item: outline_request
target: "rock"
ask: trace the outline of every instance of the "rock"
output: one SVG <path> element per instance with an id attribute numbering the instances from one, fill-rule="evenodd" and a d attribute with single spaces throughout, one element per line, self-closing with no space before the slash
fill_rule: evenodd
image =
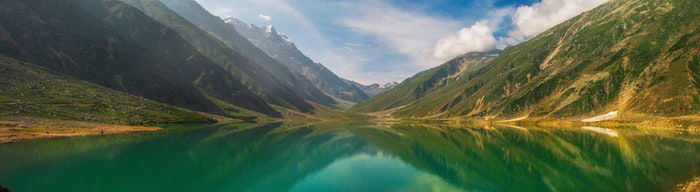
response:
<path id="1" fill-rule="evenodd" d="M 2 185 L 0 185 L 0 192 L 10 192 L 10 190 Z"/>

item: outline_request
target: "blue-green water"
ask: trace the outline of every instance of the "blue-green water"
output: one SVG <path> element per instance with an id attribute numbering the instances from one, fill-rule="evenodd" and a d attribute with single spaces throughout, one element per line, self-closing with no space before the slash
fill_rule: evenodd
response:
<path id="1" fill-rule="evenodd" d="M 563 129 L 524 127 L 489 127 L 403 124 L 387 125 L 341 124 L 309 126 L 235 124 L 231 125 L 109 136 L 46 139 L 0 145 L 0 183 L 15 191 L 300 191 L 667 191 L 673 189 L 680 183 L 700 174 L 700 135 L 683 131 L 644 131 L 633 129 L 609 129 L 592 127 Z"/>

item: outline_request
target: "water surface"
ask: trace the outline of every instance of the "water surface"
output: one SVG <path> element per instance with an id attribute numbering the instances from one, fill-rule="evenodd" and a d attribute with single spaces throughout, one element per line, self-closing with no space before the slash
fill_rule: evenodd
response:
<path id="1" fill-rule="evenodd" d="M 700 174 L 700 135 L 682 131 L 648 131 L 632 129 L 609 129 L 598 127 L 587 127 L 563 129 L 526 127 L 495 127 L 400 124 L 340 124 L 309 126 L 237 124 L 210 127 L 172 130 L 153 133 L 138 133 L 114 136 L 80 137 L 36 140 L 0 145 L 0 183 L 15 191 L 273 191 L 667 191 L 687 179 Z"/>

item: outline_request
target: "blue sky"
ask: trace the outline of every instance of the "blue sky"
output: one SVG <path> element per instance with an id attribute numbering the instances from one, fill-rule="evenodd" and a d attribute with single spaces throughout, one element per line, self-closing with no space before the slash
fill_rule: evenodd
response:
<path id="1" fill-rule="evenodd" d="M 290 37 L 301 51 L 314 60 L 323 64 L 341 77 L 357 81 L 365 84 L 395 81 L 399 82 L 421 71 L 438 65 L 458 55 L 471 51 L 483 51 L 513 45 L 528 39 L 584 11 L 589 10 L 605 2 L 604 0 L 381 0 L 196 0 L 204 7 L 214 14 L 223 18 L 231 17 L 260 26 L 272 25 L 280 32 Z"/>

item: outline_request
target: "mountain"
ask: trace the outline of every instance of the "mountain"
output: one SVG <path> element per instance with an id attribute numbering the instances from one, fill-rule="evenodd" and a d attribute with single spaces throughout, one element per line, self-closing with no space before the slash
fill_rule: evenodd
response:
<path id="1" fill-rule="evenodd" d="M 227 70 L 231 75 L 240 79 L 245 86 L 269 103 L 309 113 L 314 110 L 313 106 L 306 102 L 304 98 L 298 95 L 294 88 L 288 86 L 277 78 L 271 73 L 253 61 L 247 56 L 230 48 L 225 44 L 182 17 L 157 0 L 120 0 L 140 10 L 148 16 L 175 31 L 198 51 L 221 67 Z"/>
<path id="2" fill-rule="evenodd" d="M 318 103 L 326 105 L 332 105 L 336 104 L 335 100 L 314 86 L 311 81 L 302 76 L 293 74 L 287 67 L 271 57 L 251 43 L 237 32 L 233 26 L 227 24 L 221 19 L 211 14 L 194 0 L 161 0 L 166 6 L 190 22 L 216 39 L 221 41 L 231 49 L 244 56 L 247 60 L 248 64 L 260 67 L 273 75 L 278 80 L 279 85 L 288 87 L 298 95 L 305 99 Z M 296 106 L 303 111 L 312 111 L 313 107 L 309 105 L 304 107 Z M 255 73 L 250 75 L 250 78 L 256 78 L 257 74 L 262 70 L 256 70 Z M 203 48 L 199 50 L 205 52 Z M 258 80 L 252 80 L 254 83 Z"/>
<path id="3" fill-rule="evenodd" d="M 359 88 L 360 89 L 369 96 L 373 97 L 380 94 L 392 89 L 398 85 L 400 83 L 396 82 L 389 82 L 385 84 L 381 85 L 376 83 L 374 83 L 370 85 L 365 85 L 354 81 L 343 79 L 346 83 L 351 84 Z"/>
<path id="4" fill-rule="evenodd" d="M 453 82 L 441 88 L 432 91 L 416 101 L 396 110 L 393 115 L 404 117 L 472 117 L 492 119 L 521 118 L 555 118 L 589 116 L 614 112 L 623 117 L 656 116 L 680 116 L 700 113 L 700 5 L 691 0 L 611 0 L 597 8 L 564 22 L 521 44 L 507 48 L 497 57 L 472 70 L 463 73 Z M 384 106 L 392 106 L 388 103 L 380 103 Z"/>
<path id="5" fill-rule="evenodd" d="M 403 106 L 415 102 L 435 90 L 444 87 L 460 78 L 463 73 L 468 73 L 483 67 L 485 63 L 498 55 L 499 51 L 492 51 L 490 52 L 476 52 L 465 54 L 437 67 L 421 72 L 397 85 L 394 88 L 376 96 L 367 101 L 354 106 L 351 110 L 362 112 L 369 112 L 382 111 Z M 375 84 L 376 88 L 380 86 Z"/>
<path id="6" fill-rule="evenodd" d="M 26 116 L 65 120 L 87 121 L 114 124 L 138 125 L 166 123 L 205 123 L 213 121 L 207 117 L 191 111 L 156 102 L 145 98 L 131 95 L 68 76 L 52 72 L 45 68 L 0 55 L 0 116 Z"/>
<path id="7" fill-rule="evenodd" d="M 208 98 L 213 97 L 248 109 L 275 116 L 280 115 L 256 95 L 247 90 L 241 81 L 213 62 L 200 54 L 176 33 L 145 15 L 136 9 L 118 1 L 108 0 L 53 0 L 49 1 L 31 0 L 8 0 L 1 4 L 0 54 L 45 67 L 52 71 L 64 74 L 130 94 L 189 109 L 210 113 L 224 115 L 224 111 Z"/>
<path id="8" fill-rule="evenodd" d="M 267 54 L 286 66 L 296 75 L 300 75 L 308 79 L 319 89 L 325 93 L 336 98 L 357 103 L 370 97 L 357 87 L 344 81 L 339 77 L 320 63 L 316 63 L 297 49 L 296 45 L 287 37 L 278 33 L 271 25 L 264 28 L 242 22 L 241 21 L 230 17 L 224 20 L 227 24 L 231 25 L 244 37 Z"/>

